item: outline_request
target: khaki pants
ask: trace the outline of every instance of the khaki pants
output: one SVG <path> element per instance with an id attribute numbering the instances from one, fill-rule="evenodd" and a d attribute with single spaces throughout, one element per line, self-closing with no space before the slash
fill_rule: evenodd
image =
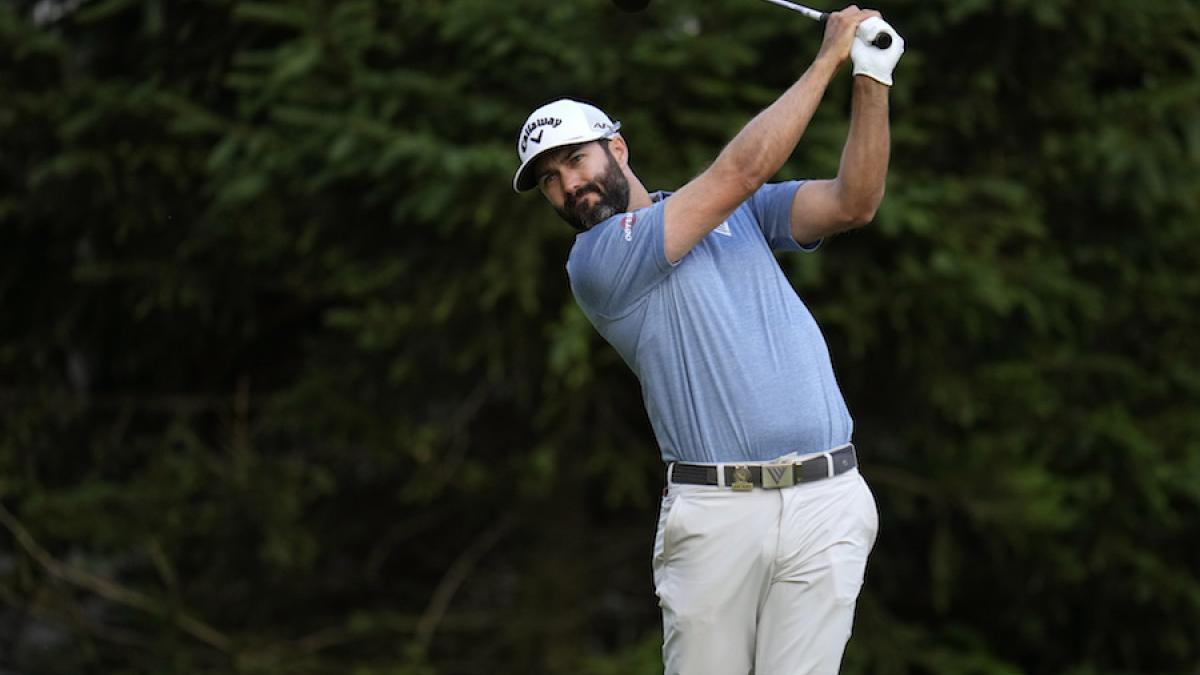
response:
<path id="1" fill-rule="evenodd" d="M 654 581 L 663 616 L 664 636 L 663 654 L 667 675 L 835 675 L 850 635 L 855 605 L 878 526 L 878 513 L 872 493 L 856 468 L 841 475 L 788 488 L 739 492 L 716 486 L 670 484 L 662 501 L 653 557 Z"/>

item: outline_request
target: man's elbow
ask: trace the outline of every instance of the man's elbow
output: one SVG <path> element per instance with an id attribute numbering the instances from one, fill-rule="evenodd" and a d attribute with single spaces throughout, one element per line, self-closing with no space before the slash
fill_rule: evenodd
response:
<path id="1" fill-rule="evenodd" d="M 872 204 L 856 205 L 843 211 L 841 218 L 841 225 L 846 229 L 851 229 L 865 226 L 874 220 L 878 209 L 878 202 Z"/>
<path id="2" fill-rule="evenodd" d="M 843 200 L 841 215 L 842 224 L 848 229 L 865 226 L 874 220 L 883 198 L 883 191 L 876 194 L 855 199 Z"/>
<path id="3" fill-rule="evenodd" d="M 733 200 L 735 204 L 739 204 L 754 194 L 765 182 L 756 167 L 743 165 L 726 161 L 717 161 L 704 172 L 711 180 L 708 185 L 717 186 Z"/>

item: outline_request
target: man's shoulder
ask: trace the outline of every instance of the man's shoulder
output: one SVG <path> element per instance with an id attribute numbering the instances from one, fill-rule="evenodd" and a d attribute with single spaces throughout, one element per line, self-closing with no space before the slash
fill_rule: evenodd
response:
<path id="1" fill-rule="evenodd" d="M 603 253 L 599 250 L 602 246 L 609 229 L 625 214 L 617 214 L 599 223 L 585 231 L 577 233 L 567 256 L 566 266 L 569 276 L 573 279 L 596 263 L 598 257 L 602 257 Z"/>
<path id="2" fill-rule="evenodd" d="M 584 231 L 576 233 L 575 237 L 568 256 L 568 262 L 590 253 L 602 239 L 604 233 L 611 223 L 624 214 L 619 214 L 611 217 Z"/>
<path id="3" fill-rule="evenodd" d="M 661 219 L 663 205 L 659 200 L 649 206 L 614 215 L 599 223 L 586 231 L 577 234 L 567 261 L 592 253 L 612 241 L 632 242 L 634 229 L 640 224 L 644 226 L 656 219 Z"/>

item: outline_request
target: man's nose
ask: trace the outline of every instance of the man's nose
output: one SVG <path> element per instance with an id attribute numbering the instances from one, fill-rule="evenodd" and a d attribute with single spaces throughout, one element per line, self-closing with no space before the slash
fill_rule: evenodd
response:
<path id="1" fill-rule="evenodd" d="M 564 187 L 568 193 L 573 194 L 587 182 L 583 177 L 581 173 L 577 171 L 571 170 L 564 173 L 563 181 Z"/>

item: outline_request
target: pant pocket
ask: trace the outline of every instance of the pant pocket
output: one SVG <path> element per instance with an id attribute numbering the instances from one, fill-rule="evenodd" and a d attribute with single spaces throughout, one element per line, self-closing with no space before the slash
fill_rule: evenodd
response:
<path id="1" fill-rule="evenodd" d="M 864 479 L 860 475 L 855 495 L 849 503 L 853 512 L 845 513 L 848 525 L 841 541 L 830 550 L 836 597 L 839 603 L 851 605 L 855 602 L 863 584 L 868 557 L 874 546 L 879 528 L 879 513 L 873 493 Z"/>
<path id="2" fill-rule="evenodd" d="M 868 538 L 868 551 L 872 548 L 877 537 L 880 525 L 878 506 L 872 491 L 864 479 L 860 476 L 861 491 L 860 512 Z"/>
<path id="3" fill-rule="evenodd" d="M 840 605 L 853 605 L 856 601 L 864 580 L 867 557 L 871 547 L 861 542 L 843 542 L 833 548 L 830 553 L 835 599 Z"/>
<path id="4" fill-rule="evenodd" d="M 679 514 L 684 504 L 683 494 L 673 491 L 662 498 L 656 532 L 652 562 L 656 588 L 660 582 L 663 571 L 671 559 L 674 552 L 674 544 L 678 538 L 678 528 Z"/>

